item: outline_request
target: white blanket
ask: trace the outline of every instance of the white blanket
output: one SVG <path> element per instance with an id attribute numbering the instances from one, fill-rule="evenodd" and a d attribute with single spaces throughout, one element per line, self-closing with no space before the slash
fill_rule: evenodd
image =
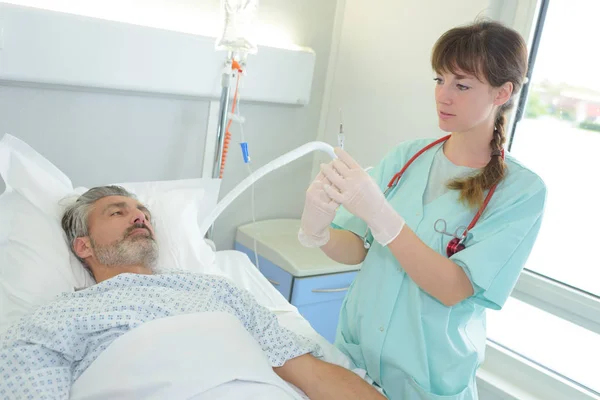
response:
<path id="1" fill-rule="evenodd" d="M 275 374 L 260 346 L 244 328 L 237 318 L 227 313 L 214 312 L 208 313 L 191 314 L 159 319 L 145 324 L 115 340 L 91 365 L 72 386 L 71 398 L 75 400 L 113 399 L 117 400 L 166 399 L 248 399 L 281 400 L 306 398 Z"/>

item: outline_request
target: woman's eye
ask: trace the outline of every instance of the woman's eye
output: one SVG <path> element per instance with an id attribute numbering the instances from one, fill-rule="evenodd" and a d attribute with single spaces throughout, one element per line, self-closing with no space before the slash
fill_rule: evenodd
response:
<path id="1" fill-rule="evenodd" d="M 442 79 L 440 78 L 434 78 L 434 80 L 437 84 L 441 84 L 442 83 Z"/>
<path id="2" fill-rule="evenodd" d="M 122 214 L 121 211 L 116 211 L 112 213 L 111 216 L 120 215 Z"/>
<path id="3" fill-rule="evenodd" d="M 458 89 L 462 91 L 468 90 L 469 88 L 469 87 L 464 85 L 458 84 L 457 85 Z"/>

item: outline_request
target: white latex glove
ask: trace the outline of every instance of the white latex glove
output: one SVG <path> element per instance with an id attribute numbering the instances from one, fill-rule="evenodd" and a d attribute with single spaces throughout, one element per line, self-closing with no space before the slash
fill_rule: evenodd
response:
<path id="1" fill-rule="evenodd" d="M 305 199 L 305 203 L 301 221 L 301 226 L 298 234 L 298 238 L 301 244 L 306 247 L 319 247 L 324 245 L 329 241 L 330 237 L 329 226 L 333 221 L 339 204 L 331 199 L 324 190 L 325 185 L 329 185 L 332 183 L 320 172 L 307 190 Z"/>
<path id="2" fill-rule="evenodd" d="M 324 189 L 331 199 L 343 205 L 347 210 L 367 223 L 376 241 L 385 246 L 395 239 L 401 231 L 405 224 L 404 220 L 393 208 L 386 199 L 378 185 L 361 167 L 350 155 L 340 148 L 336 148 L 335 152 L 339 158 L 329 163 L 321 166 L 322 172 L 332 185 L 325 185 Z"/>

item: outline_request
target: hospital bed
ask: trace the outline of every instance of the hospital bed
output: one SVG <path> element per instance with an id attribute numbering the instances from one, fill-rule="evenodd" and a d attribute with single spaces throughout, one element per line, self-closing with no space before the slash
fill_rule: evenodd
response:
<path id="1" fill-rule="evenodd" d="M 240 392 L 247 398 L 265 399 L 306 398 L 302 393 L 283 381 L 269 368 L 257 368 L 265 363 L 251 343 L 231 358 L 231 351 L 222 352 L 216 351 L 244 341 L 239 332 L 227 324 L 227 316 L 208 313 L 190 321 L 188 316 L 174 317 L 153 321 L 125 334 L 113 342 L 74 383 L 71 394 L 74 399 L 118 398 L 123 399 L 154 398 L 190 398 L 201 399 L 240 398 Z M 93 281 L 78 261 L 70 252 L 60 226 L 60 218 L 65 199 L 73 199 L 88 188 L 73 188 L 68 177 L 26 143 L 9 134 L 0 139 L 0 174 L 7 186 L 0 199 L 0 330 L 4 330 L 36 307 L 49 302 L 61 292 L 69 292 L 93 285 Z M 133 183 L 118 183 L 137 195 L 151 209 L 160 250 L 159 265 L 162 269 L 183 270 L 226 277 L 251 293 L 259 303 L 276 314 L 280 323 L 293 331 L 317 342 L 322 347 L 324 360 L 350 368 L 349 360 L 315 331 L 310 325 L 263 276 L 244 253 L 237 251 L 215 251 L 205 240 L 197 224 L 217 205 L 218 181 L 211 179 L 190 179 L 186 180 Z M 255 381 L 237 380 L 233 366 L 246 365 L 259 372 Z"/>

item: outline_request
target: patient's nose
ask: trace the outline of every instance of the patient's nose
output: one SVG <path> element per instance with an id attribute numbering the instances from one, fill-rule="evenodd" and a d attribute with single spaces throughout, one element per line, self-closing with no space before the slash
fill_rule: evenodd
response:
<path id="1" fill-rule="evenodd" d="M 133 223 L 136 224 L 145 224 L 146 220 L 146 217 L 144 213 L 140 210 L 136 210 L 134 213 L 133 218 Z"/>

